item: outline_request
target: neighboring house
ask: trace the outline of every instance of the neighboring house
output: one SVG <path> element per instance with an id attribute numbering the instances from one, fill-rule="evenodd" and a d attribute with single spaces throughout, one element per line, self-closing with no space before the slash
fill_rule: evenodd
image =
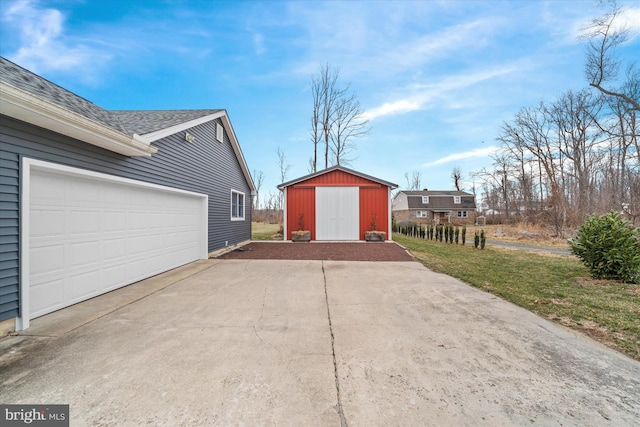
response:
<path id="1" fill-rule="evenodd" d="M 284 210 L 285 214 L 284 229 L 285 240 L 292 240 L 292 231 L 301 230 L 311 231 L 311 240 L 365 240 L 365 231 L 385 231 L 387 239 L 391 239 L 390 191 L 398 185 L 340 166 L 335 166 L 279 185 L 278 189 L 284 192 L 285 205 Z"/>
<path id="2" fill-rule="evenodd" d="M 442 223 L 473 221 L 476 209 L 475 198 L 473 195 L 462 191 L 436 191 L 425 190 L 421 191 L 401 191 L 397 193 L 393 200 L 392 209 L 396 222 L 404 221 Z"/>
<path id="3" fill-rule="evenodd" d="M 251 239 L 251 208 L 255 187 L 233 129 L 225 110 L 135 111 L 108 111 L 0 57 L 0 332 L 15 328 L 19 330 L 27 328 L 31 319 L 199 259 L 206 259 L 210 253 Z"/>

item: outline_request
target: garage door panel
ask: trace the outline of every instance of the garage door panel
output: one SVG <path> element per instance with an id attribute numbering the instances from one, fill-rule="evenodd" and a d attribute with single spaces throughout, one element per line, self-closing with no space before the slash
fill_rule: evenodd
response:
<path id="1" fill-rule="evenodd" d="M 69 235 L 92 234 L 100 233 L 100 210 L 80 210 L 72 209 L 69 215 L 70 222 L 69 225 Z"/>
<path id="2" fill-rule="evenodd" d="M 67 280 L 67 287 L 66 285 L 67 297 L 71 304 L 76 303 L 100 294 L 101 287 L 99 270 L 92 270 L 70 274 Z"/>
<path id="3" fill-rule="evenodd" d="M 32 265 L 31 274 L 35 276 L 46 274 L 53 274 L 57 272 L 61 273 L 64 269 L 64 259 L 63 255 L 64 249 L 64 245 L 51 245 L 47 246 L 43 246 L 32 249 L 31 254 Z"/>
<path id="4" fill-rule="evenodd" d="M 101 258 L 100 243 L 97 241 L 70 243 L 68 249 L 70 253 L 70 267 L 73 268 L 81 266 L 100 263 Z"/>
<path id="5" fill-rule="evenodd" d="M 56 280 L 50 280 L 44 283 L 36 283 L 31 285 L 30 306 L 31 316 L 36 317 L 58 309 L 64 307 L 65 294 L 60 292 L 60 290 L 63 286 L 64 281 L 61 279 Z"/>
<path id="6" fill-rule="evenodd" d="M 201 258 L 206 247 L 206 197 L 147 185 L 143 183 L 122 182 L 117 178 L 103 175 L 99 178 L 82 173 L 54 172 L 42 166 L 31 170 L 30 179 L 28 223 L 29 227 L 29 318 L 36 317 L 135 282 Z"/>
<path id="7" fill-rule="evenodd" d="M 47 209 L 31 208 L 31 223 L 30 225 L 32 233 L 37 237 L 62 236 L 64 233 L 64 222 L 65 212 L 61 209 Z"/>

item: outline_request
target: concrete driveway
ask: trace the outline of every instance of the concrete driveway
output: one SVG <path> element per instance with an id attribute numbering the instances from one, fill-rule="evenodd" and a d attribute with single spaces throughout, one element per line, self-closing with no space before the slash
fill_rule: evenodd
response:
<path id="1" fill-rule="evenodd" d="M 259 260 L 209 260 L 195 263 L 33 321 L 29 333 L 0 341 L 0 403 L 70 403 L 71 426 L 182 425 L 293 425 L 316 426 L 431 425 L 527 425 L 632 426 L 640 420 L 640 364 L 581 335 L 554 324 L 502 300 L 412 262 L 276 261 Z"/>

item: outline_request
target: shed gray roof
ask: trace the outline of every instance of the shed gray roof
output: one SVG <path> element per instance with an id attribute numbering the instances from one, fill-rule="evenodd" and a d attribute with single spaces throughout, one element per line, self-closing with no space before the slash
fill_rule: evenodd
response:
<path id="1" fill-rule="evenodd" d="M 141 135 L 170 127 L 221 111 L 220 109 L 197 110 L 147 110 L 125 111 L 109 111 L 91 102 L 0 56 L 0 81 L 64 108 L 127 135 L 137 134 Z"/>
<path id="2" fill-rule="evenodd" d="M 396 184 L 353 170 L 340 165 L 335 165 L 328 168 L 301 177 L 281 184 L 276 187 L 281 190 L 285 189 L 284 188 L 295 184 L 312 178 L 321 175 L 331 172 L 335 170 L 339 170 L 367 179 L 371 181 L 376 182 L 389 187 L 393 189 L 398 187 Z"/>

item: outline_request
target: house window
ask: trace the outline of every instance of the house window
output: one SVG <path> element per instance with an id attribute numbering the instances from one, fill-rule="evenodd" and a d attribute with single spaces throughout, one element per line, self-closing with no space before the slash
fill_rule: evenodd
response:
<path id="1" fill-rule="evenodd" d="M 460 204 L 461 202 L 461 196 L 453 196 L 454 200 L 454 204 Z"/>
<path id="2" fill-rule="evenodd" d="M 416 217 L 419 218 L 428 218 L 428 211 L 416 211 Z"/>
<path id="3" fill-rule="evenodd" d="M 224 138 L 224 129 L 222 125 L 218 123 L 217 122 L 216 133 L 216 138 L 219 142 L 223 142 Z"/>
<path id="4" fill-rule="evenodd" d="M 429 202 L 429 196 L 422 196 L 422 204 L 428 204 Z"/>
<path id="5" fill-rule="evenodd" d="M 468 214 L 467 215 L 467 211 L 457 211 L 457 214 L 458 218 L 467 218 Z"/>
<path id="6" fill-rule="evenodd" d="M 232 190 L 231 193 L 231 220 L 234 221 L 240 220 L 244 220 L 244 197 L 245 197 L 244 193 L 239 192 Z"/>

